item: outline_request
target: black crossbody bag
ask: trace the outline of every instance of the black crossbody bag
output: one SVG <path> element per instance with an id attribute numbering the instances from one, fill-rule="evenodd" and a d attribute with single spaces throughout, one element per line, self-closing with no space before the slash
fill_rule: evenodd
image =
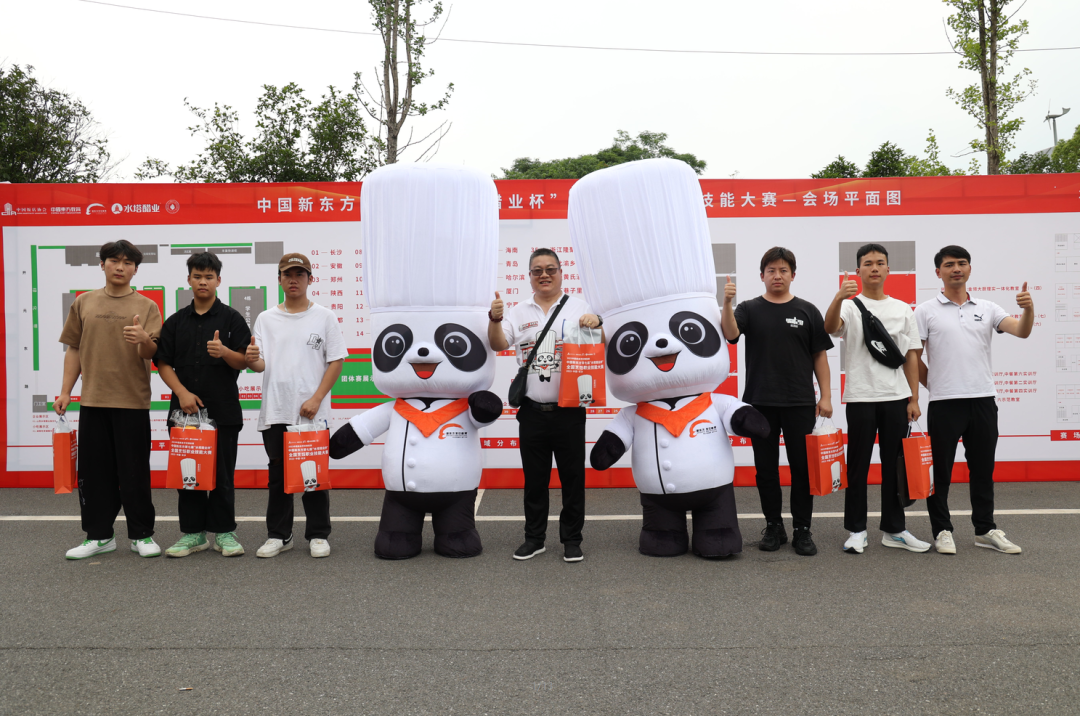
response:
<path id="1" fill-rule="evenodd" d="M 906 361 L 906 356 L 897 346 L 880 320 L 865 307 L 858 297 L 854 297 L 853 301 L 860 311 L 862 315 L 864 342 L 871 356 L 880 363 L 892 369 L 899 369 Z"/>
<path id="2" fill-rule="evenodd" d="M 508 392 L 508 401 L 511 406 L 518 407 L 524 402 L 527 384 L 527 376 L 528 370 L 536 355 L 540 343 L 537 339 L 524 364 L 520 368 L 512 382 Z M 564 304 L 568 299 L 568 294 L 563 295 L 540 334 L 541 337 L 547 333 Z"/>

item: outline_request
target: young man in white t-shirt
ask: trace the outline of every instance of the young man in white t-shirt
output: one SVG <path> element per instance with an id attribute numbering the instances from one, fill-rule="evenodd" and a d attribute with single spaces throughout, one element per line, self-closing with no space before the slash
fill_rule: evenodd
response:
<path id="1" fill-rule="evenodd" d="M 825 330 L 835 337 L 844 339 L 846 378 L 843 396 L 848 426 L 848 487 L 845 493 L 844 523 L 850 534 L 843 547 L 846 553 L 861 554 L 867 546 L 867 479 L 876 437 L 878 442 L 882 476 L 880 529 L 884 532 L 882 545 L 925 553 L 931 545 L 918 539 L 905 528 L 905 514 L 897 492 L 897 463 L 909 422 L 921 416 L 918 400 L 920 342 L 913 311 L 907 303 L 885 295 L 885 283 L 889 274 L 888 253 L 885 247 L 871 243 L 858 248 L 856 259 L 857 274 L 863 285 L 859 296 L 859 283 L 846 277 L 824 316 Z M 906 360 L 902 368 L 891 368 L 874 359 L 865 343 L 862 313 L 853 301 L 857 300 L 879 320 Z"/>
<path id="2" fill-rule="evenodd" d="M 965 288 L 971 273 L 970 253 L 962 247 L 953 245 L 942 248 L 935 256 L 936 273 L 944 285 L 941 293 L 916 307 L 915 315 L 927 362 L 920 362 L 920 380 L 929 389 L 928 426 L 934 466 L 935 492 L 926 500 L 937 551 L 944 554 L 956 554 L 948 497 L 957 444 L 962 438 L 969 472 L 969 489 L 976 546 L 1011 554 L 1020 554 L 1021 548 L 1008 540 L 994 522 L 993 476 L 998 429 L 998 413 L 991 361 L 991 341 L 995 333 L 1008 333 L 1023 339 L 1029 337 L 1034 323 L 1033 303 L 1025 282 L 1016 297 L 1017 305 L 1024 310 L 1020 318 L 1012 317 L 996 303 L 971 297 Z"/>
<path id="3" fill-rule="evenodd" d="M 311 276 L 311 264 L 303 254 L 293 253 L 283 256 L 279 263 L 278 276 L 285 298 L 284 302 L 260 314 L 256 320 L 251 343 L 246 352 L 247 364 L 253 371 L 263 373 L 262 398 L 258 425 L 269 461 L 267 521 L 268 539 L 257 552 L 258 557 L 269 558 L 293 547 L 293 495 L 284 493 L 284 435 L 286 427 L 306 417 L 319 425 L 330 418 L 330 390 L 340 375 L 347 352 L 337 318 L 332 311 L 309 300 L 307 294 Z M 329 492 L 321 491 L 303 492 L 302 500 L 307 518 L 305 533 L 312 557 L 327 557 L 331 551 L 327 538 L 330 532 Z"/>

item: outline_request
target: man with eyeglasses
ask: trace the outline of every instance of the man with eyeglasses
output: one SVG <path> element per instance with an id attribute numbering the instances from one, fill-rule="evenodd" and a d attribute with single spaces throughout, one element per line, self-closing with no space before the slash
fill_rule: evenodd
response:
<path id="1" fill-rule="evenodd" d="M 575 326 L 599 328 L 603 319 L 589 312 L 587 303 L 569 295 L 546 336 L 539 336 L 563 294 L 561 265 L 556 252 L 540 247 L 531 254 L 529 264 L 533 295 L 504 314 L 506 306 L 497 291 L 489 313 L 488 337 L 493 349 L 500 352 L 514 346 L 519 367 L 524 363 L 535 343 L 540 342 L 537 358 L 529 367 L 525 399 L 517 414 L 519 426 L 519 447 L 525 479 L 524 499 L 525 541 L 514 553 L 514 559 L 527 560 L 545 551 L 552 458 L 556 463 L 562 488 L 562 510 L 560 514 L 560 540 L 564 546 L 564 562 L 580 562 L 583 558 L 581 545 L 585 510 L 585 408 L 562 408 L 558 406 L 561 345 L 568 329 Z M 540 352 L 550 353 L 550 358 L 540 362 Z"/>

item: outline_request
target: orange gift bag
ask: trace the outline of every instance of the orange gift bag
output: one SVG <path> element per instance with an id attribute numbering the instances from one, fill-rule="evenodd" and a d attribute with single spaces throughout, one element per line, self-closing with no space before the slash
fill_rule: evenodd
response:
<path id="1" fill-rule="evenodd" d="M 933 464 L 930 438 L 926 433 L 916 436 L 910 436 L 910 425 L 909 427 L 909 437 L 903 439 L 903 453 L 907 479 L 908 493 L 911 500 L 927 498 L 934 493 L 934 487 Z"/>
<path id="2" fill-rule="evenodd" d="M 601 329 L 579 328 L 567 331 L 567 340 L 561 344 L 561 373 L 558 403 L 560 407 L 606 407 L 605 364 Z"/>
<path id="3" fill-rule="evenodd" d="M 324 421 L 302 425 L 292 425 L 287 427 L 284 436 L 285 479 L 284 492 L 290 494 L 331 489 L 329 474 L 329 445 L 330 433 Z"/>
<path id="4" fill-rule="evenodd" d="M 823 419 L 822 424 L 815 428 L 811 434 L 806 436 L 806 445 L 811 495 L 822 496 L 847 488 L 847 474 L 842 431 L 834 426 L 830 420 Z"/>
<path id="5" fill-rule="evenodd" d="M 206 411 L 202 410 L 200 415 L 186 416 L 178 411 L 174 411 L 172 423 L 184 423 L 183 427 L 177 426 L 170 429 L 170 446 L 165 487 L 171 489 L 211 491 L 216 487 L 216 446 L 217 432 L 212 420 L 204 418 Z M 195 419 L 196 425 L 187 425 L 190 419 Z"/>
<path id="6" fill-rule="evenodd" d="M 76 430 L 72 429 L 64 416 L 60 416 L 55 426 L 52 438 L 53 443 L 54 494 L 70 494 L 78 488 L 77 477 L 77 464 L 78 450 Z"/>

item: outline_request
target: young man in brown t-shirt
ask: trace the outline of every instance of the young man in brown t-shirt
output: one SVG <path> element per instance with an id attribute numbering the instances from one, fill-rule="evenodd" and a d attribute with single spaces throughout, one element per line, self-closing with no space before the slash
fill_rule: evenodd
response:
<path id="1" fill-rule="evenodd" d="M 104 288 L 78 295 L 72 305 L 59 341 L 67 346 L 61 392 L 53 407 L 62 416 L 71 402 L 72 391 L 81 373 L 78 476 L 82 525 L 87 540 L 67 552 L 67 559 L 80 559 L 115 550 L 114 521 L 123 506 L 132 550 L 144 557 L 160 556 L 161 549 L 153 540 L 155 513 L 151 498 L 150 477 L 150 360 L 156 352 L 162 317 L 156 303 L 132 290 L 130 283 L 142 259 L 142 254 L 132 243 L 122 240 L 105 244 L 98 252 L 106 282 Z"/>

